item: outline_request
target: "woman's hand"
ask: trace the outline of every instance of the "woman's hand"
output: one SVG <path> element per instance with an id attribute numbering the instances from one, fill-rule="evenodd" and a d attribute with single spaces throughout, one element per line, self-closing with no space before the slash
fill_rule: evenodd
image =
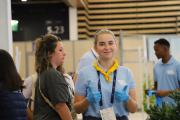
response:
<path id="1" fill-rule="evenodd" d="M 87 95 L 86 100 L 87 98 L 88 102 L 93 103 L 99 103 L 101 99 L 101 95 L 99 91 L 93 91 L 93 89 L 89 87 L 88 87 L 87 91 Z"/>
<path id="2" fill-rule="evenodd" d="M 129 88 L 127 84 L 123 89 L 124 90 L 117 89 L 115 92 L 115 99 L 119 102 L 127 102 L 129 98 Z"/>

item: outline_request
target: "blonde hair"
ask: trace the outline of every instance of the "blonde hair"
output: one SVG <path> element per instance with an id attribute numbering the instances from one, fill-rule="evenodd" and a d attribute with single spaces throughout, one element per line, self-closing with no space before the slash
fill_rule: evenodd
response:
<path id="1" fill-rule="evenodd" d="M 98 40 L 98 36 L 102 34 L 109 34 L 113 36 L 114 40 L 116 40 L 116 38 L 114 34 L 111 30 L 106 29 L 103 29 L 96 31 L 94 38 L 95 39 L 94 44 L 95 45 L 96 45 Z"/>

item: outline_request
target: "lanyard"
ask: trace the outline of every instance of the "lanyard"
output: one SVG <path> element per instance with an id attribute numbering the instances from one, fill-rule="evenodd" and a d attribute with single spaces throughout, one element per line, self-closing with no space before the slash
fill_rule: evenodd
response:
<path id="1" fill-rule="evenodd" d="M 114 100 L 114 96 L 116 83 L 116 78 L 117 70 L 114 71 L 113 83 L 112 87 L 111 100 L 111 104 L 113 104 Z M 100 77 L 100 73 L 101 72 L 97 71 L 99 79 L 98 82 L 98 89 L 100 93 L 102 95 L 101 87 Z M 103 104 L 102 100 L 102 96 L 101 97 L 101 99 L 99 104 L 100 104 L 101 107 Z"/>

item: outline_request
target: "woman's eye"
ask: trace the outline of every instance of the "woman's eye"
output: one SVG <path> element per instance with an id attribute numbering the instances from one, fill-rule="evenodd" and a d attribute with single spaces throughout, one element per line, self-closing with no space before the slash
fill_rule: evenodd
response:
<path id="1" fill-rule="evenodd" d="M 103 46 L 105 44 L 100 44 L 98 45 Z"/>
<path id="2" fill-rule="evenodd" d="M 113 45 L 114 43 L 113 42 L 109 42 L 109 45 Z"/>
<path id="3" fill-rule="evenodd" d="M 109 45 L 113 45 L 114 43 L 115 42 L 111 41 L 110 40 Z"/>
<path id="4" fill-rule="evenodd" d="M 100 46 L 103 46 L 105 44 L 103 43 L 99 43 Z"/>

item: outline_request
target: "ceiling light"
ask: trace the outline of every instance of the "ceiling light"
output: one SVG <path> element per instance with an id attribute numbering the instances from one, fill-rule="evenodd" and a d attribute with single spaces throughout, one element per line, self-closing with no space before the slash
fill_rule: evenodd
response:
<path id="1" fill-rule="evenodd" d="M 23 2 L 27 2 L 27 0 L 20 0 Z"/>

